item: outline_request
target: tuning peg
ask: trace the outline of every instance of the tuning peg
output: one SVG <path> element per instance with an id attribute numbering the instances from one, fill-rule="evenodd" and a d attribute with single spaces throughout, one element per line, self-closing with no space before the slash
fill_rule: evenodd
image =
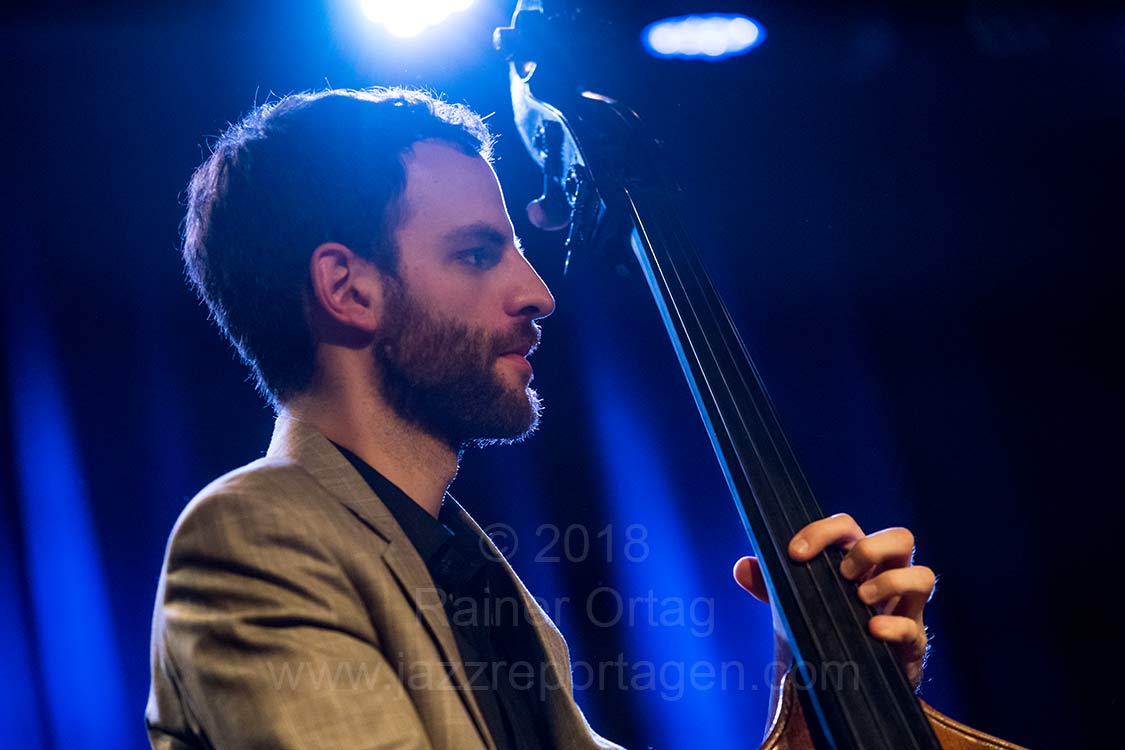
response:
<path id="1" fill-rule="evenodd" d="M 565 228 L 572 222 L 573 204 L 563 185 L 563 171 L 562 156 L 563 132 L 560 123 L 546 119 L 536 131 L 532 142 L 534 147 L 539 151 L 543 167 L 544 183 L 542 194 L 527 205 L 527 215 L 532 224 L 538 228 L 547 231 L 557 231 Z"/>
<path id="2" fill-rule="evenodd" d="M 557 231 L 565 228 L 570 225 L 571 221 L 572 208 L 563 189 L 553 180 L 545 174 L 544 181 L 544 191 L 542 195 L 527 204 L 527 215 L 531 223 L 539 229 L 547 231 Z"/>

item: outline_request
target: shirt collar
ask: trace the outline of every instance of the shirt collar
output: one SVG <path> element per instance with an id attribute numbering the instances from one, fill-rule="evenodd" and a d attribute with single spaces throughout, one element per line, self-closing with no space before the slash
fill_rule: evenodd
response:
<path id="1" fill-rule="evenodd" d="M 333 444 L 353 466 L 387 508 L 413 545 L 437 584 L 444 587 L 459 588 L 472 579 L 489 563 L 479 539 L 463 523 L 459 517 L 455 503 L 443 501 L 438 517 L 434 518 L 395 484 L 351 451 L 333 442 Z"/>

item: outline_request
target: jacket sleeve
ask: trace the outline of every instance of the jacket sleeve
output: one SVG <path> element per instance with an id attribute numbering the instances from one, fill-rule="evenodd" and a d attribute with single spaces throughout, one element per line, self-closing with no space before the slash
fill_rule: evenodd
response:
<path id="1" fill-rule="evenodd" d="M 191 503 L 170 538 L 153 624 L 153 689 L 145 719 L 153 746 L 171 748 L 200 744 L 223 749 L 358 750 L 362 748 L 429 748 L 426 731 L 395 670 L 382 653 L 367 611 L 324 540 L 311 532 L 314 510 L 284 498 L 223 490 Z"/>

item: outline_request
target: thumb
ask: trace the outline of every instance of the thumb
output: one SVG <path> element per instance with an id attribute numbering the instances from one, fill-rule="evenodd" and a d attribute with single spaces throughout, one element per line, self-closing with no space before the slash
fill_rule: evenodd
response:
<path id="1" fill-rule="evenodd" d="M 739 559 L 735 564 L 733 574 L 737 583 L 759 601 L 765 602 L 769 601 L 768 593 L 758 560 L 752 556 L 747 556 Z"/>

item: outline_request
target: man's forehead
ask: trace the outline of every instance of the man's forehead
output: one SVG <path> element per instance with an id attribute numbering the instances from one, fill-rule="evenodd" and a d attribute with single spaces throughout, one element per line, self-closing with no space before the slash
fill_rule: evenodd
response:
<path id="1" fill-rule="evenodd" d="M 489 239 L 488 234 L 511 236 L 511 227 L 497 177 L 488 162 L 478 155 L 470 156 L 447 144 L 436 141 L 423 141 L 415 144 L 405 160 L 406 182 L 403 198 L 404 220 L 400 228 L 426 229 L 427 234 L 436 233 L 451 240 L 476 238 Z"/>
<path id="2" fill-rule="evenodd" d="M 451 144 L 434 140 L 416 142 L 405 155 L 404 162 L 407 177 L 406 192 L 419 192 L 451 185 L 465 184 L 498 186 L 498 179 L 490 164 L 478 154 L 468 154 Z"/>

